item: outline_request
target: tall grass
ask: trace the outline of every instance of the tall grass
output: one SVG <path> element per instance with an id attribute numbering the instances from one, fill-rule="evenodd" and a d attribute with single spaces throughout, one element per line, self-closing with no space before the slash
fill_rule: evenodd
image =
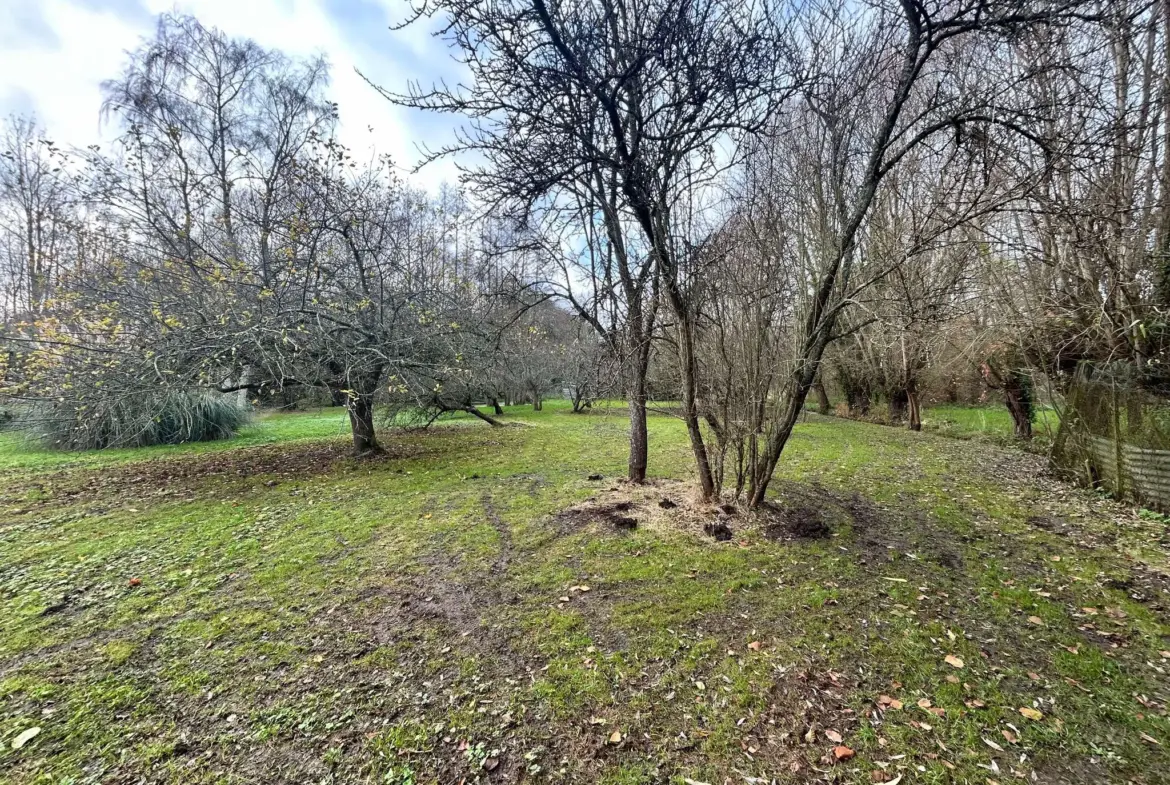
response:
<path id="1" fill-rule="evenodd" d="M 136 447 L 229 439 L 250 420 L 250 411 L 238 404 L 234 396 L 203 391 L 181 390 L 164 390 L 159 392 L 116 396 L 92 395 L 38 407 L 30 413 L 23 424 L 28 433 L 45 447 L 63 450 L 83 450 Z"/>

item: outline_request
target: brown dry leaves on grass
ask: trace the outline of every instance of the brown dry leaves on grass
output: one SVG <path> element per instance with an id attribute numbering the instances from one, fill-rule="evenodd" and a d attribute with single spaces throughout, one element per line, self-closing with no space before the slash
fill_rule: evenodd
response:
<path id="1" fill-rule="evenodd" d="M 303 444 L 269 445 L 182 456 L 164 457 L 91 469 L 69 468 L 38 474 L 21 482 L 0 483 L 0 509 L 7 507 L 10 514 L 19 515 L 81 505 L 94 505 L 105 508 L 130 504 L 240 494 L 255 485 L 271 487 L 284 482 L 302 480 L 342 470 L 368 470 L 390 459 L 403 459 L 421 454 L 422 448 L 417 442 L 399 444 L 385 453 L 371 458 L 354 459 L 348 441 L 336 440 Z M 37 498 L 29 499 L 31 490 Z"/>

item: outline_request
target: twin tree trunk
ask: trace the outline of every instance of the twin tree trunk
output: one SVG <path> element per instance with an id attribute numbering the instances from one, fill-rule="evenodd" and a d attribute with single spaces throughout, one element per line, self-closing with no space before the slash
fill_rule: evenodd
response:
<path id="1" fill-rule="evenodd" d="M 349 389 L 339 390 L 345 397 L 345 403 L 350 422 L 355 455 L 360 457 L 378 454 L 383 451 L 377 440 L 374 422 L 374 400 L 381 374 L 380 368 L 376 372 L 350 383 Z"/>
<path id="2" fill-rule="evenodd" d="M 355 455 L 364 456 L 378 453 L 382 451 L 375 434 L 373 396 L 354 392 L 350 394 L 347 404 L 347 409 L 350 421 Z"/>
<path id="3" fill-rule="evenodd" d="M 922 427 L 921 416 L 921 404 L 916 381 L 912 380 L 907 383 L 906 390 L 907 413 L 908 419 L 908 428 L 913 431 L 921 431 Z"/>

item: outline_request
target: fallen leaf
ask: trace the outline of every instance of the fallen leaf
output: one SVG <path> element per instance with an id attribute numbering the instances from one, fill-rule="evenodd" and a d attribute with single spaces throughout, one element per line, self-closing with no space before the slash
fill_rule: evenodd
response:
<path id="1" fill-rule="evenodd" d="M 129 586 L 134 587 L 140 586 L 142 582 L 140 578 L 134 577 L 129 580 L 128 583 Z"/>
<path id="2" fill-rule="evenodd" d="M 918 706 L 923 709 L 928 709 L 932 706 L 932 702 L 926 698 L 922 698 L 917 701 Z"/>
<path id="3" fill-rule="evenodd" d="M 1037 625 L 1043 625 L 1043 620 L 1036 616 L 1029 616 L 1027 620 L 1032 624 Z"/>
<path id="4" fill-rule="evenodd" d="M 1035 681 L 1041 680 L 1041 676 L 1034 672 L 1028 672 L 1029 678 Z"/>
<path id="5" fill-rule="evenodd" d="M 619 744 L 622 740 L 622 735 L 620 732 L 615 730 L 609 737 L 609 742 L 615 744 Z"/>
<path id="6" fill-rule="evenodd" d="M 898 700 L 884 694 L 879 696 L 878 701 L 878 705 L 886 708 L 898 710 L 903 708 L 903 703 L 899 700 Z"/>
<path id="7" fill-rule="evenodd" d="M 834 747 L 833 754 L 837 761 L 850 760 L 855 754 L 854 750 L 846 746 L 841 745 Z"/>
<path id="8" fill-rule="evenodd" d="M 607 723 L 607 721 L 605 718 L 595 717 L 591 717 L 589 721 L 589 725 L 603 725 Z"/>
<path id="9" fill-rule="evenodd" d="M 985 737 L 982 738 L 984 743 L 993 749 L 1001 752 L 1005 751 L 1003 747 L 997 743 Z"/>
<path id="10" fill-rule="evenodd" d="M 839 744 L 843 741 L 842 737 L 840 733 L 834 730 L 826 730 L 825 734 L 829 741 Z"/>
<path id="11" fill-rule="evenodd" d="M 964 667 L 965 665 L 964 661 L 959 657 L 955 655 L 947 655 L 944 660 L 947 664 L 960 669 Z"/>
<path id="12" fill-rule="evenodd" d="M 1161 746 L 1161 743 L 1155 739 L 1144 732 L 1140 732 L 1139 735 L 1141 739 L 1149 743 Z"/>
<path id="13" fill-rule="evenodd" d="M 499 760 L 494 757 L 488 757 L 483 761 L 482 768 L 486 771 L 490 772 L 497 768 L 499 764 Z"/>
<path id="14" fill-rule="evenodd" d="M 1002 729 L 1001 732 L 1002 736 L 1010 743 L 1017 743 L 1018 737 L 1010 731 L 1006 729 Z"/>
<path id="15" fill-rule="evenodd" d="M 14 750 L 22 748 L 26 744 L 42 732 L 40 727 L 31 727 L 21 733 L 12 741 L 11 746 Z"/>
<path id="16" fill-rule="evenodd" d="M 1042 720 L 1043 714 L 1039 711 L 1035 709 L 1027 707 L 1022 707 L 1018 710 L 1020 714 L 1029 719 L 1036 721 Z"/>
<path id="17" fill-rule="evenodd" d="M 754 651 L 759 651 L 762 645 L 760 641 L 752 641 L 746 646 L 750 649 Z"/>

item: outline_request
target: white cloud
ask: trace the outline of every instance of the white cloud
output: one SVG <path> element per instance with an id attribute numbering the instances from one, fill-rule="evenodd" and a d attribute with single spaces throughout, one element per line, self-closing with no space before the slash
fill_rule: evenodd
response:
<path id="1" fill-rule="evenodd" d="M 415 138 L 410 114 L 386 101 L 354 71 L 357 66 L 377 84 L 402 89 L 409 79 L 430 79 L 429 73 L 412 73 L 402 64 L 422 61 L 437 69 L 446 68 L 446 51 L 419 27 L 393 32 L 387 29 L 405 3 L 379 0 L 385 19 L 381 30 L 368 30 L 364 41 L 345 34 L 343 21 L 332 17 L 322 0 L 188 0 L 176 4 L 171 0 L 145 0 L 142 4 L 150 14 L 123 15 L 91 9 L 69 0 L 42 0 L 41 19 L 57 40 L 48 40 L 42 35 L 10 38 L 0 50 L 0 112 L 21 111 L 31 102 L 41 122 L 59 142 L 81 145 L 109 139 L 110 128 L 99 133 L 100 83 L 119 74 L 127 52 L 152 32 L 157 14 L 173 10 L 189 13 L 232 36 L 252 38 L 264 47 L 279 49 L 292 56 L 324 54 L 331 64 L 330 98 L 339 103 L 342 119 L 341 138 L 359 157 L 373 150 L 391 154 L 399 165 L 409 167 L 418 160 L 416 142 L 437 140 Z M 416 181 L 431 188 L 443 179 L 455 180 L 453 165 L 429 166 Z M 4 11 L 0 10 L 0 27 L 5 25 Z"/>
<path id="2" fill-rule="evenodd" d="M 20 107 L 9 106 L 22 94 L 31 101 L 39 119 L 59 141 L 77 144 L 91 143 L 99 139 L 100 82 L 118 74 L 124 58 L 123 51 L 135 45 L 141 33 L 110 12 L 97 12 L 75 6 L 63 0 L 48 0 L 41 5 L 44 22 L 57 38 L 54 43 L 35 36 L 22 47 L 20 37 L 12 36 L 7 46 L 0 48 L 0 105 L 6 113 Z"/>

